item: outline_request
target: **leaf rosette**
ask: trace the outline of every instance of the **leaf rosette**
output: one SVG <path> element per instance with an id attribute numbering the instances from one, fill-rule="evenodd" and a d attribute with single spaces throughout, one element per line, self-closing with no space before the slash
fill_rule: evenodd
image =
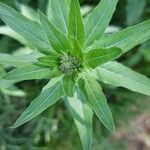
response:
<path id="1" fill-rule="evenodd" d="M 48 17 L 39 11 L 39 18 L 34 21 L 27 18 L 8 6 L 0 2 L 0 17 L 19 37 L 24 43 L 28 43 L 38 54 L 36 57 L 26 56 L 15 59 L 14 56 L 4 54 L 0 54 L 0 63 L 12 66 L 17 67 L 3 76 L 0 85 L 4 86 L 4 81 L 14 83 L 25 80 L 40 79 L 50 79 L 49 83 L 45 86 L 40 94 L 27 108 L 17 120 L 13 126 L 15 128 L 20 126 L 38 115 L 50 106 L 57 102 L 61 98 L 63 98 L 65 103 L 74 119 L 76 125 L 83 145 L 83 149 L 87 150 L 91 150 L 92 144 L 92 125 L 93 111 L 95 113 L 103 124 L 109 131 L 114 132 L 115 128 L 113 118 L 101 86 L 98 81 L 117 86 L 124 87 L 133 91 L 145 94 L 150 96 L 150 80 L 145 76 L 135 72 L 121 64 L 113 60 L 117 58 L 137 45 L 149 39 L 150 39 L 150 19 L 139 24 L 109 35 L 104 35 L 106 29 L 111 19 L 116 7 L 118 0 L 101 0 L 97 7 L 83 20 L 80 10 L 80 6 L 78 0 L 49 0 L 48 11 Z M 30 61 L 27 57 L 31 58 Z"/>

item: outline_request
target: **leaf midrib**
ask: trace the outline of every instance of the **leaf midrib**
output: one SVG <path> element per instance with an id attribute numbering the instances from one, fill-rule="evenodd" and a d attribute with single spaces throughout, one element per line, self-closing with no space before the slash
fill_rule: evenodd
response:
<path id="1" fill-rule="evenodd" d="M 55 37 L 57 41 L 61 46 L 64 51 L 65 49 L 65 48 L 60 41 L 57 36 L 55 32 L 52 31 L 51 27 L 50 27 L 49 27 L 49 23 L 48 25 L 47 21 L 43 21 L 46 23 L 47 27 L 50 28 L 51 31 L 51 32 Z M 64 36 L 61 32 L 59 32 L 59 30 L 51 24 L 51 21 L 50 24 L 50 26 L 52 26 L 53 29 L 54 27 L 54 31 L 55 30 L 60 33 L 63 38 L 64 39 L 66 40 L 68 44 L 70 44 L 70 43 L 67 38 L 68 37 Z M 67 46 L 71 46 L 72 45 L 67 45 Z M 46 18 L 45 17 L 45 19 L 46 19 Z"/>
<path id="2" fill-rule="evenodd" d="M 62 10 L 58 1 L 59 0 L 56 0 L 58 4 L 61 16 L 61 17 L 63 21 L 63 23 L 65 27 L 66 33 L 68 32 L 67 24 L 66 23 Z M 66 1 L 65 0 L 65 2 L 66 2 Z"/>
<path id="3" fill-rule="evenodd" d="M 145 28 L 141 31 L 140 29 L 138 33 L 137 31 L 136 34 L 134 34 L 126 38 L 125 39 L 115 43 L 109 46 L 108 47 L 108 48 L 113 47 L 119 44 L 121 44 L 125 42 L 130 39 L 134 38 L 135 37 L 144 30 L 148 28 L 149 30 L 148 26 L 147 28 Z M 135 41 L 137 41 L 143 38 L 143 36 L 142 36 L 137 40 Z M 105 40 L 104 38 L 104 42 L 106 39 L 109 39 L 109 35 Z M 149 33 L 148 31 L 147 35 Z M 115 37 L 115 32 L 114 35 Z M 111 34 L 110 36 L 112 36 Z M 120 32 L 121 32 L 121 31 L 120 30 Z M 145 36 L 145 35 L 144 34 L 144 36 Z"/>
<path id="4" fill-rule="evenodd" d="M 37 106 L 36 109 L 37 110 L 45 103 L 47 102 L 50 97 L 54 94 L 55 94 L 55 91 L 59 88 L 62 83 L 62 79 L 60 82 L 51 93 L 46 99 L 44 99 L 46 100 L 41 103 L 39 103 L 41 104 Z M 23 120 L 28 120 L 28 117 L 29 119 L 31 115 L 32 117 L 32 113 L 34 116 L 34 111 L 33 111 L 30 113 L 31 114 L 24 118 L 26 119 Z M 52 105 L 54 103 L 53 101 Z M 50 89 L 50 88 L 49 87 L 49 89 Z M 47 88 L 47 90 L 48 90 L 48 89 Z M 61 97 L 61 96 L 60 95 L 60 97 Z"/>
<path id="5" fill-rule="evenodd" d="M 107 5 L 107 6 L 104 11 L 103 14 L 93 29 L 92 32 L 91 31 L 85 43 L 86 46 L 88 41 L 91 37 L 91 36 L 94 32 L 100 22 L 104 16 L 105 13 L 104 13 L 109 7 L 111 1 L 110 0 L 108 4 Z M 88 19 L 87 18 L 87 20 L 88 20 Z"/>
<path id="6" fill-rule="evenodd" d="M 97 99 L 92 91 L 90 86 L 87 80 L 86 79 L 85 77 L 85 81 L 86 81 L 89 88 L 95 100 L 95 101 L 99 107 L 101 111 L 102 112 L 104 117 L 105 117 L 105 121 L 109 124 L 109 128 L 111 129 L 111 125 L 109 121 L 108 123 L 107 117 L 106 117 L 104 112 L 100 105 L 97 101 Z M 104 125 L 106 124 L 102 121 L 101 117 L 100 119 L 103 123 Z M 99 115 L 98 114 L 98 116 L 99 116 Z"/>
<path id="7" fill-rule="evenodd" d="M 108 56 L 114 54 L 118 52 L 112 52 L 110 53 L 108 55 L 108 53 L 105 55 L 94 58 L 92 58 L 86 61 L 87 62 L 89 62 L 93 60 L 101 59 L 102 58 L 103 59 Z M 112 60 L 114 58 L 113 56 Z M 116 57 L 117 57 L 117 56 L 116 55 Z"/>
<path id="8" fill-rule="evenodd" d="M 49 45 L 42 40 L 38 38 L 35 36 L 34 36 L 29 32 L 25 30 L 23 29 L 25 28 L 22 28 L 16 24 L 15 24 L 12 22 L 11 22 L 13 25 L 27 33 L 31 36 L 37 40 L 41 42 L 49 47 L 51 46 Z M 2 16 L 4 16 L 8 17 L 6 16 L 11 17 L 23 23 L 27 24 L 32 27 L 36 29 L 39 29 L 37 28 L 36 28 L 27 22 L 24 22 L 24 21 L 14 17 L 10 15 L 3 14 L 1 13 Z M 8 20 L 7 20 L 8 22 L 10 21 Z"/>
<path id="9" fill-rule="evenodd" d="M 28 74 L 26 75 L 32 75 L 30 74 L 41 72 L 42 70 L 42 72 L 47 70 L 48 72 L 48 68 L 44 68 L 46 69 L 42 69 L 34 71 L 22 73 L 23 74 L 14 75 L 8 78 L 11 78 L 9 79 L 14 78 Z M 8 72 L 8 74 L 9 74 L 9 73 Z M 7 77 L 7 74 L 6 75 Z"/>
<path id="10" fill-rule="evenodd" d="M 130 78 L 128 78 L 120 74 L 118 74 L 114 72 L 110 71 L 107 69 L 101 68 L 100 66 L 100 69 L 112 74 L 122 77 L 133 82 L 137 83 L 142 86 L 147 87 L 147 84 L 146 86 L 144 85 L 140 82 L 136 80 L 134 80 Z"/>

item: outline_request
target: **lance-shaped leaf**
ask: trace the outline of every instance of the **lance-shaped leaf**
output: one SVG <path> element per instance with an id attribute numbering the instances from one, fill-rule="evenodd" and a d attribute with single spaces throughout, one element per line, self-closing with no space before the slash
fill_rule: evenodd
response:
<path id="1" fill-rule="evenodd" d="M 60 77 L 58 81 L 57 79 L 57 83 L 55 79 L 53 79 L 49 82 L 52 84 L 49 84 L 49 88 L 41 92 L 41 94 L 36 98 L 31 103 L 27 108 L 17 120 L 13 126 L 11 127 L 14 128 L 18 127 L 32 119 L 38 115 L 46 109 L 58 101 L 63 95 L 62 84 L 62 80 L 60 80 Z"/>
<path id="2" fill-rule="evenodd" d="M 80 45 L 82 47 L 84 43 L 84 26 L 82 21 L 82 17 L 81 15 L 79 1 L 77 0 L 71 0 L 70 12 L 69 17 L 69 37 L 72 37 L 76 39 Z"/>
<path id="3" fill-rule="evenodd" d="M 82 92 L 86 97 L 87 98 L 87 102 L 91 107 L 101 121 L 104 125 L 109 131 L 114 132 L 115 129 L 113 120 L 111 112 L 107 103 L 107 101 L 104 94 L 103 93 L 102 89 L 98 82 L 93 78 L 86 75 L 86 78 L 84 75 L 84 78 L 79 80 L 79 87 Z"/>
<path id="4" fill-rule="evenodd" d="M 57 29 L 66 35 L 68 34 L 68 22 L 69 8 L 66 0 L 49 0 L 48 9 L 47 11 L 49 20 L 50 20 Z"/>
<path id="5" fill-rule="evenodd" d="M 126 52 L 131 49 L 137 45 L 142 43 L 147 40 L 150 39 L 150 20 L 143 22 L 139 24 L 125 29 L 121 31 L 117 32 L 105 37 L 98 41 L 93 44 L 92 48 L 97 48 L 101 47 L 108 48 L 113 47 L 117 47 L 122 49 L 123 53 Z"/>
<path id="6" fill-rule="evenodd" d="M 75 77 L 74 75 L 65 75 L 63 78 L 63 88 L 66 95 L 67 96 L 72 97 L 73 95 L 76 82 Z"/>
<path id="7" fill-rule="evenodd" d="M 96 79 L 112 85 L 126 88 L 131 90 L 137 92 L 148 95 L 150 96 L 150 79 L 149 79 L 145 76 L 133 71 L 127 67 L 117 62 L 109 62 L 101 66 L 96 68 L 92 74 Z"/>
<path id="8" fill-rule="evenodd" d="M 81 91 L 78 89 L 74 96 L 75 97 L 67 97 L 65 101 L 68 108 L 71 113 L 72 117 L 73 116 L 75 124 L 77 128 L 82 144 L 84 150 L 91 150 L 92 144 L 92 123 L 93 113 L 91 108 L 85 103 L 85 99 L 84 95 L 82 95 Z"/>
<path id="9" fill-rule="evenodd" d="M 72 49 L 71 45 L 67 37 L 64 35 L 59 31 L 57 29 L 46 17 L 43 13 L 39 12 L 40 16 L 41 25 L 43 28 L 43 29 L 49 40 L 49 41 L 54 49 L 58 52 L 63 52 L 64 50 L 64 52 L 68 51 Z"/>
<path id="10" fill-rule="evenodd" d="M 84 61 L 85 61 L 84 63 L 89 66 L 93 68 L 94 68 L 100 65 L 116 58 L 121 54 L 122 50 L 118 48 L 113 47 L 115 48 L 105 49 L 95 49 L 88 52 L 84 54 Z"/>
<path id="11" fill-rule="evenodd" d="M 110 21 L 113 13 L 114 13 L 118 0 L 101 0 L 99 4 L 98 5 L 87 18 L 85 24 L 85 32 L 86 38 L 85 47 L 87 47 L 91 45 L 94 41 L 100 39 L 101 35 L 102 36 Z"/>
<path id="12" fill-rule="evenodd" d="M 83 55 L 82 50 L 80 46 L 80 45 L 76 39 L 74 39 L 74 47 L 72 51 L 72 52 L 79 60 L 83 60 Z"/>
<path id="13" fill-rule="evenodd" d="M 3 79 L 10 80 L 20 81 L 25 80 L 40 79 L 42 79 L 49 78 L 51 74 L 51 69 L 49 68 L 39 66 L 35 65 L 28 65 L 18 68 L 15 69 L 7 73 L 3 78 Z"/>
<path id="14" fill-rule="evenodd" d="M 127 0 L 126 13 L 126 21 L 128 26 L 134 25 L 135 24 L 142 20 L 142 15 L 143 15 L 146 4 L 146 0 L 141 0 L 143 1 L 139 0 Z"/>
<path id="15" fill-rule="evenodd" d="M 2 3 L 0 3 L 0 18 L 13 30 L 19 34 L 24 38 L 30 43 L 34 46 L 40 50 L 44 53 L 49 53 L 47 52 L 51 51 L 51 48 L 47 38 L 46 39 L 45 35 L 42 30 L 40 25 L 39 24 L 32 21 L 28 19 L 22 15 L 20 14 L 10 7 Z"/>
<path id="16" fill-rule="evenodd" d="M 11 29 L 10 27 L 6 26 L 0 26 L 0 34 L 8 36 L 12 38 L 13 38 L 18 41 L 24 45 L 26 45 L 33 46 L 28 42 L 20 35 Z"/>
<path id="17" fill-rule="evenodd" d="M 54 55 L 47 56 L 38 58 L 38 60 L 39 62 L 38 61 L 39 64 L 51 67 L 56 67 L 58 64 L 58 56 L 54 54 Z"/>
<path id="18" fill-rule="evenodd" d="M 10 66 L 19 67 L 24 66 L 31 63 L 36 62 L 36 58 L 34 54 L 33 56 L 33 53 L 21 56 L 14 56 L 9 54 L 1 53 L 0 54 L 0 64 L 7 65 L 5 66 Z"/>

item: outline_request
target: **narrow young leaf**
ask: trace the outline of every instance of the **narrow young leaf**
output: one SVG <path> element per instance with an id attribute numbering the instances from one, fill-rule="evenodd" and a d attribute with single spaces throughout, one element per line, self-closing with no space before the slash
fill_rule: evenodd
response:
<path id="1" fill-rule="evenodd" d="M 48 17 L 49 19 L 57 29 L 66 35 L 68 34 L 68 22 L 69 8 L 66 0 L 49 0 L 48 8 L 47 12 L 48 10 Z"/>
<path id="2" fill-rule="evenodd" d="M 22 15 L 20 14 L 10 7 L 2 3 L 0 3 L 0 18 L 13 30 L 19 34 L 35 47 L 37 48 L 44 53 L 49 53 L 47 52 L 51 51 L 51 47 L 49 43 L 48 44 L 48 40 L 45 36 L 45 35 L 41 29 L 40 25 L 39 24 L 32 21 L 28 19 Z"/>
<path id="3" fill-rule="evenodd" d="M 79 1 L 77 0 L 71 0 L 70 12 L 69 17 L 69 37 L 72 37 L 76 39 L 81 46 L 81 48 L 84 44 L 84 26 L 82 21 L 82 17 L 81 15 Z"/>
<path id="4" fill-rule="evenodd" d="M 90 49 L 92 48 L 95 49 L 102 47 L 107 48 L 113 47 L 117 47 L 123 50 L 121 51 L 124 53 L 135 47 L 136 45 L 140 44 L 149 39 L 150 39 L 150 20 L 148 20 L 146 21 L 141 23 L 137 25 L 130 27 L 118 32 L 112 34 L 108 36 L 106 36 L 100 40 L 94 43 Z"/>
<path id="5" fill-rule="evenodd" d="M 101 66 L 96 68 L 92 73 L 92 77 L 93 75 L 96 79 L 112 85 L 115 86 L 123 87 L 131 90 L 137 92 L 150 96 L 150 79 L 149 79 L 145 76 L 133 71 L 132 70 L 117 62 L 109 62 Z"/>
<path id="6" fill-rule="evenodd" d="M 50 42 L 52 47 L 58 52 L 64 52 L 62 51 L 66 52 L 72 49 L 71 45 L 68 39 L 67 38 L 67 37 L 57 30 L 55 26 L 53 26 L 53 25 L 46 17 L 43 13 L 39 12 L 40 16 L 41 26 L 43 27 L 43 31 L 44 30 L 46 35 L 47 35 L 49 42 Z"/>
<path id="7" fill-rule="evenodd" d="M 58 64 L 58 56 L 56 55 L 49 55 L 51 56 L 47 56 L 38 58 L 38 60 L 39 62 L 38 61 L 39 64 L 51 67 L 56 67 Z"/>
<path id="8" fill-rule="evenodd" d="M 46 109 L 55 103 L 63 96 L 62 81 L 63 80 L 58 80 L 57 83 L 52 81 L 56 79 L 53 79 L 49 82 L 51 82 L 51 86 L 47 89 L 45 91 L 41 92 L 41 94 L 36 98 L 31 103 L 27 108 L 17 120 L 13 126 L 12 127 L 12 128 L 16 128 L 27 122 L 32 119 L 38 115 Z"/>
<path id="9" fill-rule="evenodd" d="M 80 45 L 76 39 L 74 39 L 74 43 L 73 54 L 78 58 L 81 60 L 83 60 L 83 55 Z"/>
<path id="10" fill-rule="evenodd" d="M 7 73 L 3 78 L 3 79 L 10 80 L 20 81 L 25 80 L 40 79 L 42 79 L 49 78 L 51 74 L 51 69 L 49 68 L 42 67 L 35 65 L 28 65 L 18 68 L 15 69 Z"/>
<path id="11" fill-rule="evenodd" d="M 83 78 L 85 79 L 80 79 L 79 83 L 79 87 L 82 92 L 87 98 L 87 102 L 91 107 L 101 121 L 104 125 L 109 131 L 114 132 L 115 129 L 113 120 L 111 112 L 107 103 L 107 101 L 104 94 L 103 93 L 102 89 L 98 82 L 93 78 L 88 76 L 87 76 Z"/>
<path id="12" fill-rule="evenodd" d="M 66 95 L 66 96 L 71 97 L 73 96 L 75 85 L 76 84 L 75 77 L 72 75 L 67 75 L 63 77 L 63 88 Z"/>
<path id="13" fill-rule="evenodd" d="M 101 0 L 99 4 L 98 5 L 87 18 L 85 24 L 85 34 L 86 38 L 85 47 L 86 47 L 90 46 L 93 42 L 100 39 L 100 38 L 103 34 L 108 25 L 115 10 L 117 2 L 119 1 L 117 0 Z"/>
<path id="14" fill-rule="evenodd" d="M 122 50 L 118 48 L 113 47 L 115 48 L 105 49 L 95 49 L 88 52 L 84 54 L 84 61 L 85 61 L 84 63 L 89 66 L 93 68 L 94 68 L 100 65 L 116 58 L 121 54 Z"/>
<path id="15" fill-rule="evenodd" d="M 80 90 L 78 89 L 75 94 L 74 97 L 67 97 L 65 100 L 66 104 L 74 119 L 74 121 L 78 131 L 82 144 L 84 150 L 91 150 L 92 146 L 92 131 L 93 133 L 92 124 L 93 112 L 91 108 L 85 103 L 84 104 L 85 99 L 86 98 L 82 95 Z"/>

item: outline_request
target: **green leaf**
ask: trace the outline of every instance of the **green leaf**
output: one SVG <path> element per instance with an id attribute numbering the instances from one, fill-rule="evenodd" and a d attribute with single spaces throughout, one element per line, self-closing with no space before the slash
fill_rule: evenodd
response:
<path id="1" fill-rule="evenodd" d="M 62 85 L 62 81 L 59 77 L 59 80 L 57 80 L 57 83 L 55 79 L 52 79 L 49 84 L 49 88 L 42 92 L 41 93 L 37 98 L 36 97 L 27 108 L 17 120 L 13 126 L 12 127 L 12 128 L 16 128 L 27 122 L 32 119 L 38 115 L 46 109 L 58 101 L 63 95 Z"/>
<path id="2" fill-rule="evenodd" d="M 142 15 L 144 12 L 144 11 L 146 4 L 146 0 L 127 0 L 126 14 L 127 24 L 128 26 L 133 25 L 139 23 L 139 21 L 143 20 L 142 19 Z"/>
<path id="3" fill-rule="evenodd" d="M 32 53 L 27 55 L 21 56 L 14 56 L 9 54 L 1 53 L 0 54 L 0 64 L 7 65 L 5 66 L 10 66 L 19 67 L 27 65 L 31 63 L 36 62 L 36 59 L 34 55 L 32 55 Z"/>
<path id="4" fill-rule="evenodd" d="M 69 7 L 70 6 L 71 0 L 66 0 L 67 3 Z"/>
<path id="5" fill-rule="evenodd" d="M 92 123 L 93 113 L 91 108 L 85 103 L 84 104 L 85 99 L 86 98 L 82 95 L 80 90 L 78 89 L 74 96 L 75 97 L 67 97 L 65 100 L 67 106 L 70 112 L 74 119 L 75 124 L 77 128 L 78 132 L 79 133 L 82 144 L 84 150 L 91 150 L 92 148 Z"/>
<path id="6" fill-rule="evenodd" d="M 147 40 L 150 39 L 150 20 L 148 20 L 146 21 L 141 23 L 137 25 L 130 27 L 118 32 L 114 33 L 109 36 L 106 36 L 100 40 L 94 43 L 92 47 L 89 49 L 96 49 L 100 47 L 107 48 L 113 47 L 117 47 L 121 49 L 122 49 L 123 53 L 124 53 L 133 48 L 137 45 L 142 43 Z"/>
<path id="7" fill-rule="evenodd" d="M 51 56 L 47 56 L 38 58 L 39 63 L 38 61 L 38 63 L 44 65 L 51 67 L 56 67 L 58 64 L 58 55 L 49 55 Z"/>
<path id="8" fill-rule="evenodd" d="M 40 25 L 39 24 L 32 21 L 28 19 L 22 15 L 20 14 L 10 7 L 2 3 L 0 3 L 0 18 L 13 30 L 19 34 L 35 47 L 37 48 L 44 53 L 49 53 L 47 52 L 51 51 L 51 47 L 49 43 L 47 37 L 46 39 L 45 35 L 41 29 Z"/>
<path id="9" fill-rule="evenodd" d="M 28 6 L 20 3 L 18 2 L 17 1 L 17 6 L 18 6 L 20 11 L 22 12 L 20 13 L 29 19 L 34 21 L 39 22 L 38 14 L 36 10 L 31 7 Z"/>
<path id="10" fill-rule="evenodd" d="M 1 63 L 0 65 L 0 78 L 5 74 L 5 70 L 3 65 Z"/>
<path id="11" fill-rule="evenodd" d="M 66 95 L 67 96 L 72 97 L 74 92 L 76 82 L 75 77 L 74 75 L 65 75 L 63 78 L 63 88 Z"/>
<path id="12" fill-rule="evenodd" d="M 8 80 L 1 79 L 0 80 L 0 88 L 7 88 L 11 86 L 15 83 L 17 82 Z"/>
<path id="13" fill-rule="evenodd" d="M 28 65 L 26 66 L 22 66 L 24 67 L 17 68 L 7 73 L 3 78 L 3 79 L 10 80 L 15 80 L 19 81 L 26 80 L 38 79 L 42 79 L 49 78 L 51 74 L 51 69 L 49 68 L 42 67 L 34 65 Z"/>
<path id="14" fill-rule="evenodd" d="M 85 39 L 86 37 L 85 47 L 86 47 L 90 46 L 93 42 L 100 39 L 100 38 L 103 34 L 108 25 L 115 10 L 116 5 L 118 1 L 119 0 L 101 0 L 99 4 L 98 5 L 87 18 L 85 24 L 85 31 L 86 35 Z"/>
<path id="15" fill-rule="evenodd" d="M 68 34 L 68 22 L 69 8 L 66 0 L 49 0 L 48 9 L 48 17 L 49 19 L 57 29 L 66 35 Z"/>
<path id="16" fill-rule="evenodd" d="M 43 13 L 39 12 L 40 16 L 41 25 L 43 28 L 49 40 L 49 41 L 54 49 L 58 52 L 66 52 L 72 49 L 71 45 L 68 40 L 67 37 L 57 30 L 53 25 L 46 17 Z"/>
<path id="17" fill-rule="evenodd" d="M 77 40 L 75 38 L 74 40 L 74 45 L 73 54 L 78 58 L 81 60 L 83 60 L 83 54 L 80 46 Z"/>
<path id="18" fill-rule="evenodd" d="M 70 12 L 69 17 L 69 37 L 72 37 L 76 39 L 81 46 L 81 48 L 84 44 L 84 26 L 82 21 L 82 17 L 81 15 L 79 1 L 77 0 L 71 0 Z"/>
<path id="19" fill-rule="evenodd" d="M 122 50 L 118 48 L 117 48 L 113 47 L 115 48 L 105 49 L 95 49 L 88 52 L 84 54 L 84 61 L 85 61 L 84 63 L 89 66 L 93 68 L 97 67 L 98 66 L 107 62 L 116 58 L 121 54 Z"/>
<path id="20" fill-rule="evenodd" d="M 132 70 L 117 62 L 110 62 L 98 67 L 93 71 L 92 76 L 94 76 L 96 79 L 112 85 L 126 88 L 131 90 L 137 92 L 148 95 L 150 96 L 150 79 L 149 79 L 145 76 L 133 71 Z"/>
<path id="21" fill-rule="evenodd" d="M 13 38 L 18 41 L 24 45 L 28 45 L 30 46 L 32 45 L 28 42 L 21 36 L 17 33 L 13 31 L 10 27 L 6 26 L 0 26 L 0 34 L 8 36 L 12 38 Z"/>
<path id="22" fill-rule="evenodd" d="M 0 65 L 0 89 L 4 89 L 12 86 L 15 82 L 16 81 L 5 80 L 1 78 L 6 74 L 6 73 L 2 65 Z"/>
<path id="23" fill-rule="evenodd" d="M 107 101 L 104 94 L 103 93 L 102 89 L 98 82 L 93 78 L 86 75 L 86 78 L 84 75 L 83 79 L 80 79 L 79 82 L 79 87 L 82 92 L 87 98 L 87 102 L 91 107 L 94 111 L 98 117 L 107 129 L 112 132 L 115 130 L 114 124 L 111 112 L 107 103 Z"/>

